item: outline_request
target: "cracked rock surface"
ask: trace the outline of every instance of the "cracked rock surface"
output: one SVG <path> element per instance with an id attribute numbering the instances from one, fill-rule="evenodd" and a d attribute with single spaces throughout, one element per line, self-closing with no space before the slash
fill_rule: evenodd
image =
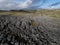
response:
<path id="1" fill-rule="evenodd" d="M 55 41 L 55 39 L 53 37 L 51 37 L 52 36 L 52 33 L 49 33 L 47 28 L 45 28 L 45 26 L 43 25 L 43 23 L 42 23 L 43 21 L 41 22 L 42 19 L 40 20 L 39 21 L 37 20 L 38 19 L 32 16 L 29 16 L 29 15 L 28 16 L 8 16 L 8 15 L 2 15 L 0 16 L 0 45 L 60 45 L 58 42 L 58 41 Z M 40 19 L 40 18 L 39 19 Z M 48 26 L 47 26 L 48 27 Z M 51 35 L 50 34 L 51 34 Z M 56 40 L 57 40 L 57 39 Z"/>

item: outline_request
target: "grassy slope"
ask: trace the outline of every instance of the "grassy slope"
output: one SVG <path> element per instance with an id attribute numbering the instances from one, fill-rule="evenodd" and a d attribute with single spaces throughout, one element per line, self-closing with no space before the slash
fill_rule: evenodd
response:
<path id="1" fill-rule="evenodd" d="M 49 16 L 54 17 L 60 18 L 60 9 L 54 10 L 48 10 L 42 9 L 44 10 L 39 10 L 35 11 L 37 10 L 34 11 L 24 12 L 19 11 L 21 12 L 17 11 L 19 12 L 14 11 L 16 12 L 12 11 L 4 12 L 0 12 L 0 15 L 5 15 L 5 14 L 9 15 L 7 14 L 12 15 L 23 15 L 27 14 L 38 15 L 44 16 L 45 15 Z"/>
<path id="2" fill-rule="evenodd" d="M 6 15 L 4 14 L 11 15 L 20 15 L 29 14 L 25 12 L 0 12 L 0 15 Z"/>
<path id="3" fill-rule="evenodd" d="M 41 10 L 37 11 L 37 14 L 45 15 L 55 17 L 60 18 L 60 10 L 56 9 L 58 10 Z"/>

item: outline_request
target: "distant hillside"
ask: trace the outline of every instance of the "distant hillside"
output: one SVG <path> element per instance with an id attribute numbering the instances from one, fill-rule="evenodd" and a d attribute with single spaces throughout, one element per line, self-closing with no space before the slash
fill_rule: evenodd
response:
<path id="1" fill-rule="evenodd" d="M 60 9 L 49 10 L 47 9 L 40 9 L 38 10 L 0 10 L 0 14 L 4 14 L 15 15 L 22 15 L 26 14 L 35 15 L 41 15 L 41 16 L 45 15 L 55 17 L 59 17 L 60 19 Z"/>
<path id="2" fill-rule="evenodd" d="M 47 15 L 55 17 L 60 17 L 60 9 L 50 10 L 42 9 L 44 10 L 39 10 L 35 11 L 35 14 L 43 15 Z"/>

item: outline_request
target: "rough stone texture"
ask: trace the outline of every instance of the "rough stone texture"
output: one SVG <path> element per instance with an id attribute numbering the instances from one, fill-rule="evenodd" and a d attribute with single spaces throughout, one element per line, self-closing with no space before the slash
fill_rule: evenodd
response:
<path id="1" fill-rule="evenodd" d="M 42 25 L 44 24 L 36 22 L 36 20 L 32 20 L 34 19 L 28 16 L 12 16 L 4 15 L 6 16 L 3 15 L 1 16 L 0 17 L 0 45 L 59 45 L 56 41 L 55 42 L 53 38 L 52 40 L 48 34 L 48 33 L 47 29 Z"/>

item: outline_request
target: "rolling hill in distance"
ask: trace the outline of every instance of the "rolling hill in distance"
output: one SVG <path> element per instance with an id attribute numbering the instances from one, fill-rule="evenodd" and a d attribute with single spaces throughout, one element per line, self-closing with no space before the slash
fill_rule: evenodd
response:
<path id="1" fill-rule="evenodd" d="M 54 10 L 50 9 L 40 9 L 36 10 L 0 10 L 0 14 L 4 14 L 17 15 L 21 15 L 28 14 L 37 15 L 41 15 L 41 16 L 45 15 L 55 17 L 59 17 L 60 19 L 60 9 L 52 9 Z"/>

